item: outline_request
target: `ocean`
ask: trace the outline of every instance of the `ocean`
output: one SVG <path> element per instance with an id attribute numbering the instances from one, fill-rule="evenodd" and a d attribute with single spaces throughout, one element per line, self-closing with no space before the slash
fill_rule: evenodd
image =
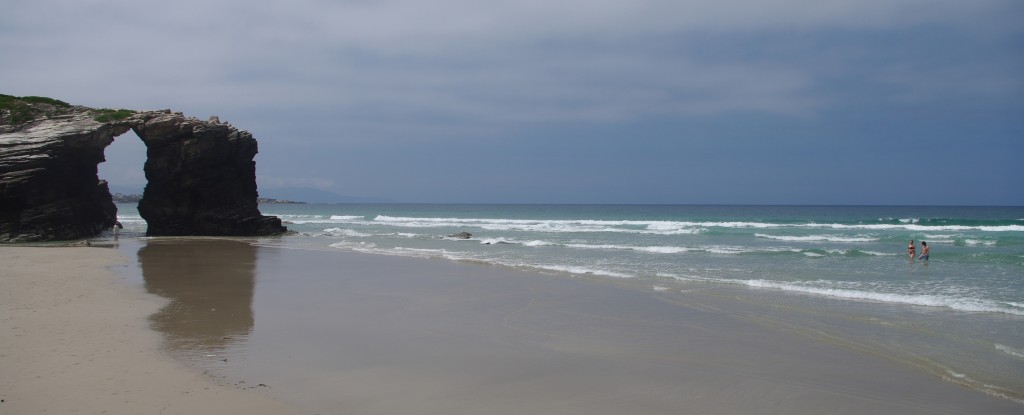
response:
<path id="1" fill-rule="evenodd" d="M 253 240 L 253 245 L 290 249 L 365 253 L 492 265 L 569 277 L 616 281 L 675 296 L 703 289 L 741 296 L 770 310 L 786 310 L 774 322 L 801 333 L 817 333 L 852 348 L 885 355 L 965 386 L 1021 401 L 1024 397 L 1024 207 L 782 206 L 565 205 L 375 204 L 261 204 L 261 213 L 280 217 L 294 234 Z M 126 227 L 124 235 L 143 235 L 146 226 L 133 205 L 119 204 L 118 218 Z M 923 240 L 932 249 L 929 261 L 907 258 L 909 240 L 914 240 L 919 256 Z"/>

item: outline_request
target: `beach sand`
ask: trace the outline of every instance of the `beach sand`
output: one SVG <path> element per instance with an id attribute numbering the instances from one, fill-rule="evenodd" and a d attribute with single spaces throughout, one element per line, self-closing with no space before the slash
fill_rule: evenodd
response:
<path id="1" fill-rule="evenodd" d="M 214 414 L 218 413 L 281 414 L 298 413 L 293 409 L 251 390 L 220 384 L 216 380 L 171 358 L 161 348 L 161 335 L 150 328 L 147 317 L 165 305 L 167 301 L 124 282 L 110 267 L 134 260 L 125 257 L 116 249 L 88 247 L 0 247 L 0 400 L 0 414 Z"/>
<path id="2" fill-rule="evenodd" d="M 736 291 L 712 289 L 670 293 L 643 283 L 537 274 L 500 267 L 435 260 L 260 246 L 226 239 L 168 240 L 139 241 L 137 248 L 122 242 L 122 259 L 116 250 L 93 248 L 0 248 L 3 263 L 0 362 L 5 367 L 0 382 L 0 413 L 185 413 L 224 413 L 237 410 L 258 413 L 383 414 L 847 414 L 892 413 L 909 414 L 1020 413 L 1022 405 L 948 382 L 935 375 L 794 322 L 789 325 L 785 305 L 754 305 Z M 111 275 L 106 266 L 124 262 L 125 281 Z"/>

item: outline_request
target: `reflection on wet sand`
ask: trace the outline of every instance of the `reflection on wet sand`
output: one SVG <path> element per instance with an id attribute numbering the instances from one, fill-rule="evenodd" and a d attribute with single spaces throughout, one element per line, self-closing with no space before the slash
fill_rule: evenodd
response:
<path id="1" fill-rule="evenodd" d="M 201 239 L 148 239 L 138 255 L 146 290 L 170 299 L 168 306 L 150 318 L 173 354 L 223 380 L 249 386 L 297 406 L 305 413 L 400 414 L 513 413 L 615 415 L 622 414 L 848 413 L 1019 413 L 1019 405 L 958 386 L 870 349 L 872 341 L 859 336 L 861 320 L 819 312 L 809 313 L 757 297 L 742 289 L 691 285 L 697 289 L 677 292 L 651 289 L 650 281 L 586 280 L 520 272 L 514 269 L 411 258 L 387 257 L 347 252 L 257 247 L 238 241 Z M 820 324 L 846 336 L 801 327 L 802 319 L 820 319 Z M 260 283 L 259 298 L 254 295 L 257 275 Z"/>
<path id="2" fill-rule="evenodd" d="M 148 241 L 138 252 L 138 259 L 147 291 L 169 299 L 170 303 L 150 318 L 154 328 L 164 335 L 169 351 L 187 355 L 195 353 L 216 354 L 247 337 L 254 326 L 252 303 L 255 284 L 254 272 L 258 249 L 245 242 L 225 240 L 192 240 Z"/>

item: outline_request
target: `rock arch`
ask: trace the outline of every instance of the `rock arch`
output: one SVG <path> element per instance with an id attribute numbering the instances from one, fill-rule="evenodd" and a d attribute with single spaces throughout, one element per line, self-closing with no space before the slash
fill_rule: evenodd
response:
<path id="1" fill-rule="evenodd" d="M 139 212 L 148 224 L 147 235 L 155 236 L 208 235 L 255 236 L 279 234 L 288 231 L 277 217 L 262 215 L 258 209 L 254 158 L 258 151 L 256 140 L 248 133 L 215 119 L 203 121 L 170 111 L 123 111 L 116 120 L 102 116 L 104 111 L 77 105 L 16 126 L 0 124 L 0 241 L 68 240 L 95 235 L 111 227 L 116 219 L 116 210 L 106 182 L 98 178 L 97 165 L 104 160 L 104 150 L 119 135 L 132 129 L 148 148 L 144 170 L 148 182 L 139 205 Z"/>

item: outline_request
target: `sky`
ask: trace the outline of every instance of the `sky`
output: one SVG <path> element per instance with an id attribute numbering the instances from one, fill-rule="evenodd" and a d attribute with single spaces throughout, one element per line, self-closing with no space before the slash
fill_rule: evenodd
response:
<path id="1" fill-rule="evenodd" d="M 0 19 L 0 94 L 48 96 L 91 107 L 176 110 L 203 120 L 214 114 L 258 139 L 257 182 L 262 196 L 290 195 L 295 188 L 404 202 L 479 203 L 851 204 L 866 205 L 1024 205 L 1024 2 L 1017 0 L 715 0 L 560 0 L 500 2 L 481 0 L 299 0 L 276 2 L 201 0 L 5 0 Z M 144 186 L 142 144 L 129 132 L 108 148 L 99 175 L 115 186 Z"/>

